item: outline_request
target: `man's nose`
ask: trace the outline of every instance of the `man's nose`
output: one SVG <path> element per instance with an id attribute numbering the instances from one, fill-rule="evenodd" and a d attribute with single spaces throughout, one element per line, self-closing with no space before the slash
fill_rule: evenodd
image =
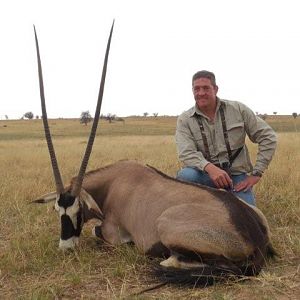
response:
<path id="1" fill-rule="evenodd" d="M 199 94 L 200 95 L 204 95 L 206 93 L 205 89 L 201 88 L 200 87 L 198 95 Z"/>

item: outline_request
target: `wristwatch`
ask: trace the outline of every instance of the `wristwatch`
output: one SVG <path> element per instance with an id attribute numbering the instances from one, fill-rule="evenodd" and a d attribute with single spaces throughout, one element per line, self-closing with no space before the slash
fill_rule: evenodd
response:
<path id="1" fill-rule="evenodd" d="M 253 176 L 262 177 L 262 172 L 255 170 L 253 171 L 252 171 L 251 175 Z"/>

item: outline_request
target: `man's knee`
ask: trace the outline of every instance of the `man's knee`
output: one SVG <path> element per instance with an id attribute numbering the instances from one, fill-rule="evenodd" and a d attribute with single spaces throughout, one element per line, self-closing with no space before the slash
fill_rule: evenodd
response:
<path id="1" fill-rule="evenodd" d="M 199 180 L 199 171 L 193 168 L 187 167 L 178 171 L 176 178 L 182 181 L 194 182 L 198 182 Z"/>
<path id="2" fill-rule="evenodd" d="M 238 192 L 233 193 L 239 198 L 248 204 L 255 206 L 256 206 L 255 196 L 254 195 L 252 190 L 248 190 L 247 192 L 242 192 L 244 191 Z"/>
<path id="3" fill-rule="evenodd" d="M 208 175 L 207 173 L 197 169 L 189 167 L 185 167 L 178 172 L 176 178 L 182 181 L 184 181 L 196 183 L 201 184 L 206 186 L 215 187 L 214 183 L 212 181 Z"/>
<path id="4" fill-rule="evenodd" d="M 246 191 L 234 192 L 234 193 L 236 196 L 244 201 L 249 204 L 255 206 L 256 204 L 255 197 L 252 188 L 251 188 Z M 232 176 L 233 181 L 234 185 L 235 185 L 244 180 L 247 178 L 247 174 L 245 173 L 241 174 Z"/>

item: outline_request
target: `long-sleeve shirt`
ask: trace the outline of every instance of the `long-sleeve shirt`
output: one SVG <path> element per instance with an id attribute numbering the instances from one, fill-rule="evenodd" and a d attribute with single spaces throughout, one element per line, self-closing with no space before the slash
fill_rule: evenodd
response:
<path id="1" fill-rule="evenodd" d="M 223 106 L 227 129 L 230 147 L 233 154 L 239 147 L 244 147 L 232 164 L 231 168 L 231 174 L 236 175 L 243 173 L 248 173 L 254 170 L 263 173 L 268 166 L 274 154 L 277 141 L 276 135 L 272 128 L 263 120 L 254 114 L 252 110 L 242 103 L 235 101 L 224 100 L 217 98 L 217 106 L 214 120 L 210 121 L 208 117 L 202 113 L 196 105 L 179 116 L 177 121 L 176 138 L 177 149 L 179 158 L 185 167 L 194 167 L 203 170 L 208 163 L 221 164 L 229 161 L 228 154 L 225 141 L 220 113 L 220 106 Z M 258 144 L 258 151 L 256 161 L 254 167 L 251 163 L 248 150 L 245 144 L 246 134 L 252 142 Z M 205 149 L 201 133 L 197 119 L 197 115 L 202 118 L 203 125 L 211 158 L 209 162 L 205 157 Z"/>

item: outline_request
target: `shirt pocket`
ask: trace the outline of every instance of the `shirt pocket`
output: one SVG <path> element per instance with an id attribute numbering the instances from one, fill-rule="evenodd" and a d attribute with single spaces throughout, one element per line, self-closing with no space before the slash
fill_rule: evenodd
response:
<path id="1" fill-rule="evenodd" d="M 231 149 L 234 150 L 244 145 L 246 133 L 245 134 L 244 123 L 242 122 L 235 122 L 237 123 L 228 124 L 227 127 L 229 141 Z"/>
<path id="2" fill-rule="evenodd" d="M 195 144 L 197 151 L 199 151 L 203 152 L 204 149 L 202 135 L 200 130 L 199 125 L 196 120 L 191 124 L 190 129 L 190 131 L 193 138 L 193 141 Z"/>
<path id="3" fill-rule="evenodd" d="M 204 144 L 201 134 L 199 135 L 198 133 L 195 137 L 194 135 L 195 140 L 195 144 L 196 144 L 197 151 L 201 151 L 204 155 Z"/>

